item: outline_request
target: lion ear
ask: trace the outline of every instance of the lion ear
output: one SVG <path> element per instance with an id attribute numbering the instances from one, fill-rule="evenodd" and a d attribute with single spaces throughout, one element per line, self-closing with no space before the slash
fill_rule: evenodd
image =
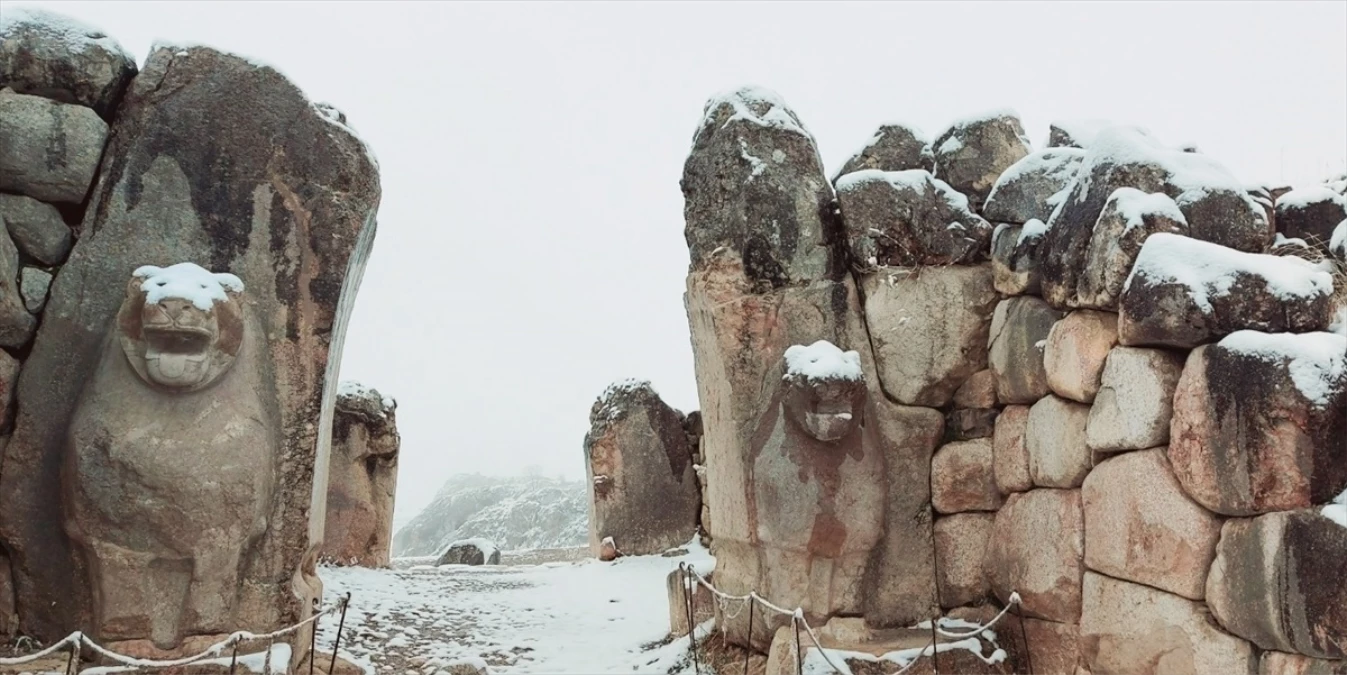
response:
<path id="1" fill-rule="evenodd" d="M 126 291 L 126 296 L 131 297 L 143 293 L 144 289 L 142 287 L 148 277 L 160 271 L 160 268 L 149 266 L 144 266 L 135 270 L 132 274 L 127 284 Z"/>

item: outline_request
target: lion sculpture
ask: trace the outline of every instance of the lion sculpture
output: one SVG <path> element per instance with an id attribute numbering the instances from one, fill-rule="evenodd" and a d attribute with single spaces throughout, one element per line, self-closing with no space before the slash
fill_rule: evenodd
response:
<path id="1" fill-rule="evenodd" d="M 242 576 L 261 534 L 266 530 L 273 497 L 274 463 L 280 441 L 279 408 L 267 379 L 265 336 L 243 302 L 244 284 L 233 274 L 212 273 L 189 262 L 164 268 L 148 266 L 134 270 L 114 326 L 107 336 L 98 368 L 82 393 L 70 427 L 63 474 L 64 528 L 81 557 L 92 586 L 94 633 L 103 640 L 151 640 L 160 650 L 177 648 L 186 636 L 222 634 L 236 630 L 233 616 Z"/>

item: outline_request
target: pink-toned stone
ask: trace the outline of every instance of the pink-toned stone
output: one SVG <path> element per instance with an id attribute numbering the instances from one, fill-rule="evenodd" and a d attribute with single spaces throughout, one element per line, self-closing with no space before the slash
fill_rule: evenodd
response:
<path id="1" fill-rule="evenodd" d="M 1258 671 L 1259 675 L 1347 675 L 1347 660 L 1333 660 L 1317 659 L 1298 654 L 1293 654 L 1276 651 L 1264 651 L 1261 656 Z"/>
<path id="2" fill-rule="evenodd" d="M 1044 352 L 1044 364 L 1049 386 L 1057 395 L 1082 403 L 1091 403 L 1100 389 L 1102 372 L 1109 352 L 1118 342 L 1117 314 L 1094 310 L 1075 310 L 1055 323 L 1048 336 Z"/>
<path id="3" fill-rule="evenodd" d="M 986 598 L 990 592 L 985 572 L 985 555 L 995 518 L 992 513 L 962 513 L 937 519 L 934 526 L 934 533 L 937 562 L 937 580 L 941 605 L 947 608 L 973 604 Z"/>
<path id="4" fill-rule="evenodd" d="M 1213 345 L 1202 346 L 1190 353 L 1176 389 L 1168 456 L 1186 492 L 1205 508 L 1225 515 L 1244 516 L 1302 508 L 1327 502 L 1347 487 L 1347 368 L 1343 367 L 1347 338 L 1326 333 L 1271 335 L 1242 330 Z"/>
<path id="5" fill-rule="evenodd" d="M 1080 628 L 1080 645 L 1085 666 L 1094 674 L 1172 675 L 1176 673 L 1249 675 L 1257 667 L 1257 654 L 1250 643 L 1223 632 L 1210 621 L 1202 604 L 1146 586 L 1112 578 L 1087 571 L 1084 578 L 1084 597 Z"/>
<path id="6" fill-rule="evenodd" d="M 984 438 L 947 444 L 937 451 L 932 460 L 932 504 L 939 513 L 948 514 L 975 511 L 994 511 L 1001 506 L 1001 496 L 996 486 L 993 473 L 993 449 L 991 439 Z"/>
<path id="7" fill-rule="evenodd" d="M 1327 518 L 1316 508 L 1268 514 L 1253 518 L 1230 519 L 1225 523 L 1206 585 L 1206 600 L 1214 617 L 1225 629 L 1266 649 L 1297 653 L 1321 659 L 1347 659 L 1347 564 L 1347 527 Z"/>
<path id="8" fill-rule="evenodd" d="M 953 402 L 956 408 L 970 409 L 989 408 L 996 406 L 997 402 L 996 391 L 996 379 L 991 370 L 985 369 L 972 374 L 954 393 Z"/>
<path id="9" fill-rule="evenodd" d="M 1034 487 L 1029 468 L 1029 457 L 1026 442 L 1026 436 L 1030 407 L 1021 405 L 1012 405 L 1004 408 L 996 420 L 993 436 L 993 465 L 995 481 L 999 490 L 1003 494 L 1026 491 Z"/>
<path id="10" fill-rule="evenodd" d="M 1034 484 L 1039 487 L 1068 488 L 1079 487 L 1091 468 L 1093 459 L 1086 443 L 1086 429 L 1090 410 L 1088 406 L 1051 395 L 1032 405 L 1029 411 L 1025 435 L 1025 443 L 1029 459 L 1029 471 Z"/>
<path id="11" fill-rule="evenodd" d="M 1189 499 L 1172 472 L 1162 447 L 1123 454 L 1098 464 L 1085 480 L 1082 490 L 1085 527 L 1085 564 L 1090 569 L 1117 578 L 1144 584 L 1196 600 L 1204 598 L 1206 578 L 1221 532 L 1221 519 Z"/>
<path id="12" fill-rule="evenodd" d="M 1169 440 L 1173 395 L 1183 368 L 1184 357 L 1172 351 L 1118 346 L 1108 353 L 1102 377 L 1102 385 L 1091 408 L 1087 427 L 1086 442 L 1091 450 L 1105 452 L 1136 450 L 1165 445 Z"/>
<path id="13" fill-rule="evenodd" d="M 1073 675 L 1080 664 L 1079 627 L 1073 623 L 1062 623 L 1031 618 L 1023 619 L 1023 634 L 1019 620 L 1009 615 L 997 627 L 999 643 L 1007 651 L 1010 662 L 1023 666 L 1021 672 Z"/>
<path id="14" fill-rule="evenodd" d="M 1024 493 L 1012 494 L 997 514 L 987 552 L 986 568 L 991 589 L 1003 603 L 1008 602 L 1012 592 L 1020 594 L 1024 615 L 1072 624 L 1080 618 L 1081 598 L 1081 576 L 1083 571 L 1084 528 L 1080 490 L 1037 489 Z"/>

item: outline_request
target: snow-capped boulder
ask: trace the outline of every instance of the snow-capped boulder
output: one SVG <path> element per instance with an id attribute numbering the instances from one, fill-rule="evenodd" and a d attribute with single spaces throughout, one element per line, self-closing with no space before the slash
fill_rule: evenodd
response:
<path id="1" fill-rule="evenodd" d="M 936 138 L 931 147 L 935 158 L 934 176 L 968 197 L 973 210 L 980 210 L 1001 174 L 1032 151 L 1017 114 L 1012 111 L 994 111 L 957 121 Z"/>
<path id="2" fill-rule="evenodd" d="M 1120 343 L 1130 346 L 1163 346 L 1189 348 L 1244 329 L 1271 332 L 1302 332 L 1322 330 L 1329 324 L 1334 278 L 1321 268 L 1298 257 L 1245 253 L 1204 241 L 1168 233 L 1157 233 L 1146 239 L 1121 295 L 1119 326 Z"/>
<path id="3" fill-rule="evenodd" d="M 992 320 L 989 338 L 989 365 L 995 376 L 998 401 L 1003 403 L 1032 404 L 1050 391 L 1043 357 L 1047 338 L 1053 326 L 1065 314 L 1054 309 L 1042 300 L 1032 296 L 1019 296 L 1006 299 L 997 304 Z"/>
<path id="4" fill-rule="evenodd" d="M 696 531 L 701 507 L 701 494 L 693 462 L 694 451 L 684 427 L 684 416 L 661 399 L 647 381 L 626 380 L 609 385 L 590 409 L 590 429 L 583 441 L 590 495 L 590 544 L 592 553 L 598 557 L 603 539 L 611 538 L 624 555 L 655 555 L 687 542 Z"/>
<path id="5" fill-rule="evenodd" d="M 1332 238 L 1335 226 L 1347 219 L 1347 197 L 1334 191 L 1325 185 L 1292 190 L 1276 200 L 1275 222 L 1277 231 L 1286 237 L 1302 239 L 1321 248 L 1327 248 Z"/>
<path id="6" fill-rule="evenodd" d="M 1347 528 L 1321 515 L 1316 508 L 1267 514 L 1249 519 L 1230 519 L 1225 522 L 1206 586 L 1206 597 L 1213 615 L 1225 629 L 1258 645 L 1262 649 L 1294 652 L 1315 658 L 1347 659 L 1347 585 L 1342 577 L 1347 570 Z"/>
<path id="7" fill-rule="evenodd" d="M 992 230 L 990 224 L 971 209 L 967 198 L 925 170 L 890 172 L 871 170 L 850 173 L 837 180 L 837 191 L 853 266 L 863 272 L 873 271 L 876 267 L 962 264 L 975 262 L 985 257 Z"/>
<path id="8" fill-rule="evenodd" d="M 993 222 L 1026 223 L 1031 220 L 1048 221 L 1053 211 L 1064 198 L 1082 163 L 1085 152 L 1075 148 L 1050 148 L 1027 155 L 1005 170 L 996 181 L 982 209 L 983 216 Z"/>
<path id="9" fill-rule="evenodd" d="M 390 561 L 393 514 L 400 440 L 396 425 L 396 402 L 374 389 L 353 381 L 343 381 L 339 387 L 334 409 L 324 540 L 320 558 L 341 565 L 357 565 L 369 567 L 387 567 Z"/>
<path id="10" fill-rule="evenodd" d="M 93 182 L 109 131 L 108 125 L 90 108 L 17 93 L 10 89 L 0 89 L 0 190 L 22 194 L 49 202 L 82 203 Z"/>
<path id="11" fill-rule="evenodd" d="M 1100 131 L 1086 151 L 1084 160 L 1071 189 L 1049 221 L 1042 266 L 1044 298 L 1057 307 L 1080 306 L 1076 296 L 1096 226 L 1107 203 L 1119 188 L 1130 187 L 1145 193 L 1163 193 L 1174 200 L 1187 223 L 1189 236 L 1243 251 L 1264 251 L 1273 236 L 1264 209 L 1245 191 L 1245 186 L 1209 157 L 1164 146 L 1146 132 L 1130 127 L 1111 127 Z"/>
<path id="12" fill-rule="evenodd" d="M 102 117 L 108 118 L 137 71 L 135 60 L 118 42 L 100 30 L 66 16 L 39 8 L 7 8 L 0 20 L 0 88 L 8 87 L 21 94 L 28 94 L 92 108 Z"/>
<path id="13" fill-rule="evenodd" d="M 1278 334 L 1241 331 L 1190 353 L 1175 393 L 1168 454 L 1178 477 L 1191 498 L 1211 510 L 1232 517 L 1303 508 L 1326 502 L 1347 488 L 1347 337 L 1330 333 Z"/>
<path id="14" fill-rule="evenodd" d="M 833 189 L 826 177 L 812 136 L 777 94 L 762 88 L 746 87 L 716 95 L 708 101 L 680 182 L 685 199 L 685 232 L 693 269 L 702 269 L 714 263 L 740 266 L 743 277 L 760 292 L 824 277 L 832 263 L 825 236 L 832 224 L 823 222 L 835 213 Z"/>
<path id="15" fill-rule="evenodd" d="M 1077 304 L 1082 307 L 1115 310 L 1124 285 L 1147 238 L 1158 232 L 1186 234 L 1188 230 L 1186 219 L 1173 199 L 1162 193 L 1144 193 L 1129 186 L 1117 190 L 1108 198 L 1096 223 L 1086 251 L 1084 267 L 1078 276 L 1077 289 Z"/>
<path id="16" fill-rule="evenodd" d="M 1088 148 L 1100 131 L 1114 125 L 1110 121 L 1087 119 L 1085 120 L 1058 120 L 1049 125 L 1048 148 Z"/>
<path id="17" fill-rule="evenodd" d="M 1007 295 L 1035 295 L 1041 292 L 1041 276 L 1039 270 L 1039 257 L 1040 245 L 1046 232 L 1046 225 L 1041 220 L 1031 220 L 1023 225 L 998 224 L 993 233 L 991 254 L 995 287 L 998 292 Z"/>
<path id="18" fill-rule="evenodd" d="M 73 243 L 72 233 L 55 207 L 26 196 L 0 193 L 0 220 L 19 249 L 24 253 L 45 265 L 57 265 L 63 262 Z"/>
<path id="19" fill-rule="evenodd" d="M 933 170 L 933 157 L 928 139 L 919 129 L 905 124 L 892 123 L 880 126 L 869 142 L 846 161 L 834 178 L 834 184 L 840 177 L 853 172 L 865 170 L 898 171 L 921 169 L 928 171 Z"/>
<path id="20" fill-rule="evenodd" d="M 991 282 L 991 271 L 987 265 L 924 268 L 920 270 L 891 269 L 861 276 L 860 281 L 865 299 L 864 310 L 880 382 L 889 396 L 901 404 L 939 407 L 948 404 L 961 384 L 986 366 L 988 333 L 997 296 Z"/>
<path id="21" fill-rule="evenodd" d="M 496 545 L 485 539 L 476 538 L 453 542 L 437 557 L 436 566 L 447 565 L 499 565 L 501 558 L 500 552 Z"/>

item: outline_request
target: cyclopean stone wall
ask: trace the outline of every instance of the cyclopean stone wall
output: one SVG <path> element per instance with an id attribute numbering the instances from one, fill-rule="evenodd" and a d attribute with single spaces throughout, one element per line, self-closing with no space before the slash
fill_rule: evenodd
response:
<path id="1" fill-rule="evenodd" d="M 999 633 L 1012 657 L 1070 672 L 1339 672 L 1347 664 L 1347 368 L 1347 180 L 1298 189 L 1243 185 L 1214 159 L 1192 148 L 1173 148 L 1135 127 L 1057 123 L 1048 148 L 1034 149 L 1014 112 L 997 112 L 954 123 L 932 143 L 910 126 L 886 124 L 829 184 L 808 131 L 777 95 L 747 87 L 714 97 L 694 138 L 683 181 L 690 265 L 687 300 L 703 419 L 709 517 L 716 585 L 733 594 L 755 590 L 780 606 L 801 606 L 815 626 L 833 616 L 863 616 L 870 627 L 909 626 L 935 615 L 1022 598 L 1027 650 L 1015 625 Z M 824 391 L 805 396 L 800 429 L 845 411 L 856 416 L 835 434 L 777 443 L 779 389 L 790 387 L 789 354 L 823 340 L 846 352 L 866 385 L 866 404 L 838 405 Z M 730 641 L 764 650 L 771 634 L 748 636 L 724 615 Z M 865 552 L 865 569 L 843 574 L 851 551 Z M 845 493 L 846 510 L 829 500 Z"/>
<path id="2" fill-rule="evenodd" d="M 0 207 L 9 235 L 0 241 L 0 363 L 6 403 L 0 493 L 0 604 L 0 628 L 50 642 L 78 629 L 126 651 L 152 656 L 178 652 L 236 630 L 266 631 L 296 622 L 312 612 L 323 591 L 314 570 L 323 536 L 333 409 L 345 326 L 374 236 L 380 190 L 376 164 L 368 149 L 332 107 L 312 103 L 277 70 L 206 47 L 156 44 L 140 71 L 115 41 L 90 28 L 47 12 L 7 10 L 0 35 Z M 295 663 L 306 656 L 307 635 L 296 638 Z M 245 476 L 236 471 L 241 462 L 256 467 Z"/>

